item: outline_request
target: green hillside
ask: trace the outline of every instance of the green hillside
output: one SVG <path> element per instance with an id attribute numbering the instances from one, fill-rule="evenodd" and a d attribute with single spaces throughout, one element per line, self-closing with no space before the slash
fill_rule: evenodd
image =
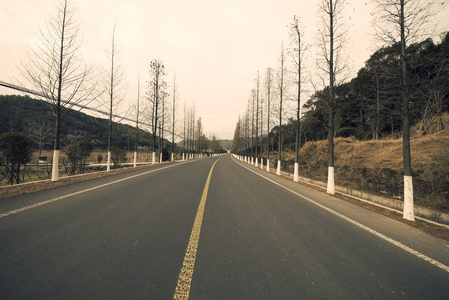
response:
<path id="1" fill-rule="evenodd" d="M 52 149 L 53 145 L 55 116 L 54 118 L 50 105 L 43 101 L 33 99 L 27 96 L 6 95 L 0 95 L 0 134 L 6 132 L 14 131 L 28 133 L 29 127 L 39 124 L 51 130 L 45 141 L 44 149 Z M 108 136 L 107 123 L 107 119 L 93 117 L 81 112 L 73 110 L 68 110 L 61 119 L 61 139 L 63 147 L 81 140 L 87 140 L 92 142 L 95 148 L 100 149 L 106 149 Z M 113 128 L 112 144 L 120 148 L 131 150 L 135 148 L 135 127 L 124 124 L 114 123 Z M 139 135 L 139 145 L 150 147 L 152 142 L 152 135 L 144 130 L 140 130 Z"/>

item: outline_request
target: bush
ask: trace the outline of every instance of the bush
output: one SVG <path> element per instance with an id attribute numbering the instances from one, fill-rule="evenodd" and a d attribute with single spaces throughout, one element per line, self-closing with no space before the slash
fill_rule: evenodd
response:
<path id="1" fill-rule="evenodd" d="M 76 174 L 76 171 L 85 172 L 85 163 L 86 158 L 90 155 L 93 149 L 92 143 L 87 141 L 81 141 L 69 146 L 65 152 L 70 162 L 70 166 L 68 167 L 67 172 L 70 176 Z"/>
<path id="2" fill-rule="evenodd" d="M 111 159 L 114 165 L 114 169 L 115 168 L 119 167 L 120 164 L 126 162 L 127 158 L 126 157 L 126 150 L 124 150 L 115 146 L 112 146 L 111 149 Z"/>
<path id="3" fill-rule="evenodd" d="M 31 160 L 32 148 L 33 143 L 31 139 L 26 135 L 21 133 L 12 132 L 14 133 L 5 133 L 0 136 L 0 149 L 1 153 L 0 162 L 2 166 L 2 170 L 3 176 L 7 178 L 11 185 L 15 182 L 20 184 L 20 168 L 21 164 L 25 164 Z"/>

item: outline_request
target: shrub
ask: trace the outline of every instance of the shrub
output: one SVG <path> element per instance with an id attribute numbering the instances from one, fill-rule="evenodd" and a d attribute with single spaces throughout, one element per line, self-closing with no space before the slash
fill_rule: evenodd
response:
<path id="1" fill-rule="evenodd" d="M 112 146 L 111 149 L 111 158 L 115 168 L 119 167 L 120 164 L 126 162 L 127 158 L 126 157 L 126 151 L 122 149 L 115 146 Z"/>
<path id="2" fill-rule="evenodd" d="M 5 172 L 2 167 L 3 176 L 7 178 L 11 185 L 15 182 L 20 184 L 20 168 L 21 164 L 25 164 L 31 160 L 32 148 L 33 143 L 31 139 L 26 135 L 21 133 L 12 132 L 14 133 L 5 133 L 0 136 L 0 147 L 1 155 L 0 159 L 1 165 L 5 167 Z"/>
<path id="3" fill-rule="evenodd" d="M 85 141 L 80 141 L 73 145 L 69 146 L 65 152 L 70 162 L 70 166 L 67 173 L 71 175 L 75 175 L 77 170 L 80 170 L 80 172 L 84 172 L 85 160 L 91 153 L 93 149 L 91 142 Z"/>

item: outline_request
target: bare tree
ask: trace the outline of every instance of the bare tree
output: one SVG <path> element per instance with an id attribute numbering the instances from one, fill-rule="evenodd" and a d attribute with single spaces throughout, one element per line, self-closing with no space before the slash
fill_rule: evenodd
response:
<path id="1" fill-rule="evenodd" d="M 292 35 L 292 39 L 295 44 L 292 52 L 292 56 L 297 69 L 297 74 L 298 78 L 297 85 L 297 98 L 296 121 L 296 131 L 295 154 L 294 177 L 295 182 L 299 181 L 298 175 L 299 171 L 299 166 L 298 162 L 299 158 L 300 142 L 301 137 L 300 134 L 300 120 L 301 98 L 301 75 L 302 59 L 302 55 L 301 51 L 302 49 L 301 38 L 301 34 L 298 23 L 298 18 L 294 15 L 294 21 L 291 25 Z"/>
<path id="2" fill-rule="evenodd" d="M 251 113 L 252 118 L 251 116 L 251 158 L 253 164 L 254 160 L 253 162 L 254 156 L 254 122 L 255 104 L 256 92 L 253 88 L 251 91 L 252 108 Z M 257 152 L 256 153 L 257 155 Z"/>
<path id="3" fill-rule="evenodd" d="M 183 159 L 185 158 L 184 156 L 186 152 L 186 138 L 187 138 L 186 134 L 187 116 L 187 106 L 185 101 L 184 99 L 183 112 L 183 153 Z"/>
<path id="4" fill-rule="evenodd" d="M 272 79 L 273 70 L 271 68 L 267 68 L 265 76 L 265 84 L 267 96 L 267 171 L 269 171 L 270 165 L 269 166 L 270 152 L 270 139 L 269 135 L 270 131 L 270 108 L 271 102 L 270 104 L 271 96 L 271 89 L 273 77 Z"/>
<path id="5" fill-rule="evenodd" d="M 200 116 L 199 119 L 197 121 L 197 138 L 198 142 L 197 149 L 200 154 L 203 149 L 202 148 L 201 138 L 203 134 L 203 128 L 201 118 Z"/>
<path id="6" fill-rule="evenodd" d="M 256 156 L 255 154 L 256 160 L 256 166 L 257 168 L 259 146 L 259 71 L 257 71 L 257 75 L 256 86 L 257 84 L 256 93 L 256 104 L 255 108 L 256 112 Z"/>
<path id="7" fill-rule="evenodd" d="M 139 136 L 139 122 L 140 102 L 140 73 L 138 77 L 137 96 L 136 115 L 136 123 L 135 142 L 134 162 L 134 167 L 136 167 L 137 163 L 138 146 Z"/>
<path id="8" fill-rule="evenodd" d="M 152 135 L 153 143 L 152 147 L 153 157 L 152 162 L 155 163 L 156 148 L 157 130 L 159 125 L 158 121 L 160 114 L 161 97 L 161 93 L 166 86 L 163 77 L 165 74 L 165 70 L 162 61 L 158 60 L 152 60 L 149 67 L 150 79 L 149 84 L 147 88 L 147 99 L 149 100 Z"/>
<path id="9" fill-rule="evenodd" d="M 385 43 L 395 44 L 400 43 L 400 50 L 401 72 L 402 114 L 403 146 L 404 191 L 404 202 L 403 217 L 408 220 L 413 221 L 415 220 L 413 204 L 413 185 L 410 146 L 410 106 L 411 98 L 409 90 L 408 74 L 407 45 L 423 36 L 423 34 L 428 34 L 429 27 L 427 27 L 431 18 L 435 13 L 434 9 L 436 1 L 410 0 L 373 0 L 377 7 L 376 16 L 374 24 L 377 36 Z"/>
<path id="10" fill-rule="evenodd" d="M 170 96 L 166 90 L 167 87 L 165 81 L 163 87 L 162 85 L 161 94 L 161 103 L 162 107 L 160 119 L 160 124 L 159 145 L 159 150 L 160 162 L 164 161 L 163 160 L 163 155 L 162 157 L 164 145 L 164 131 L 166 131 L 166 124 L 169 119 L 170 119 L 169 112 L 169 96 Z"/>
<path id="11" fill-rule="evenodd" d="M 107 98 L 103 103 L 99 104 L 108 108 L 109 115 L 108 122 L 108 145 L 107 172 L 110 172 L 111 158 L 112 136 L 114 117 L 118 115 L 124 116 L 128 113 L 123 109 L 122 104 L 125 98 L 126 86 L 124 81 L 123 68 L 119 62 L 117 56 L 118 52 L 116 46 L 115 37 L 116 29 L 116 25 L 114 25 L 112 34 L 111 45 L 111 50 L 107 54 L 109 59 L 110 65 L 108 68 L 104 68 L 103 73 L 103 77 L 106 84 L 106 92 Z"/>
<path id="12" fill-rule="evenodd" d="M 323 0 L 320 8 L 322 25 L 321 36 L 321 42 L 322 58 L 318 62 L 318 66 L 324 73 L 328 74 L 329 81 L 328 88 L 329 93 L 328 98 L 328 110 L 329 114 L 328 121 L 328 174 L 327 193 L 331 194 L 335 194 L 334 165 L 334 145 L 335 123 L 334 119 L 335 115 L 335 84 L 337 75 L 343 76 L 346 66 L 344 62 L 342 50 L 345 40 L 347 29 L 343 26 L 342 21 L 344 10 L 346 4 L 346 0 Z"/>
<path id="13" fill-rule="evenodd" d="M 36 49 L 31 49 L 29 56 L 29 62 L 23 65 L 23 69 L 22 73 L 30 85 L 41 94 L 44 95 L 44 99 L 49 102 L 56 120 L 52 175 L 52 181 L 57 181 L 59 178 L 59 161 L 61 116 L 70 108 L 74 105 L 82 105 L 89 100 L 96 86 L 88 77 L 92 68 L 87 66 L 79 55 L 80 43 L 76 42 L 79 31 L 79 27 L 74 18 L 74 13 L 69 7 L 68 0 L 63 0 L 58 6 L 56 15 L 47 20 L 45 29 L 41 29 L 39 33 Z"/>
<path id="14" fill-rule="evenodd" d="M 47 122 L 41 119 L 31 119 L 26 123 L 27 128 L 26 128 L 28 135 L 34 142 L 38 144 L 39 150 L 39 157 L 43 156 L 42 155 L 42 150 L 44 145 L 48 143 L 49 138 L 51 137 L 51 133 L 52 129 L 50 124 Z"/>
<path id="15" fill-rule="evenodd" d="M 240 140 L 241 128 L 240 115 L 234 131 L 234 135 L 232 145 L 232 152 L 237 154 L 238 156 L 240 153 Z"/>
<path id="16" fill-rule="evenodd" d="M 279 119 L 278 142 L 278 156 L 277 171 L 277 175 L 280 175 L 282 155 L 282 119 L 283 113 L 282 109 L 283 103 L 283 97 L 285 90 L 285 75 L 286 71 L 285 66 L 285 57 L 283 44 L 281 50 L 280 63 L 280 67 L 278 71 L 277 78 L 277 86 L 279 94 Z"/>
<path id="17" fill-rule="evenodd" d="M 176 75 L 174 75 L 173 84 L 173 88 L 172 107 L 172 160 L 174 159 L 173 156 L 174 156 L 175 148 L 175 135 L 177 123 L 177 118 L 176 120 L 178 103 L 177 100 L 177 92 L 176 79 Z"/>

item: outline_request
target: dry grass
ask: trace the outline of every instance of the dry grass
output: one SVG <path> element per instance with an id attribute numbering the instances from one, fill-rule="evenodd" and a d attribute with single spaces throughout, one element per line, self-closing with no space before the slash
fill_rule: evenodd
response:
<path id="1" fill-rule="evenodd" d="M 385 195 L 400 197 L 403 189 L 402 174 L 403 166 L 402 139 L 389 139 L 365 141 L 358 141 L 354 137 L 349 138 L 336 138 L 334 141 L 336 182 L 341 185 Z M 412 129 L 411 147 L 412 167 L 414 174 L 415 202 L 423 206 L 449 212 L 449 113 L 436 120 L 438 124 L 434 126 L 431 124 L 433 134 L 423 135 L 418 126 Z M 327 177 L 328 161 L 328 140 L 309 142 L 301 147 L 299 156 L 300 172 L 302 176 L 325 181 Z M 292 172 L 295 158 L 294 152 L 284 151 L 282 157 L 283 169 Z M 277 153 L 272 153 L 270 162 L 273 167 L 277 164 Z"/>

